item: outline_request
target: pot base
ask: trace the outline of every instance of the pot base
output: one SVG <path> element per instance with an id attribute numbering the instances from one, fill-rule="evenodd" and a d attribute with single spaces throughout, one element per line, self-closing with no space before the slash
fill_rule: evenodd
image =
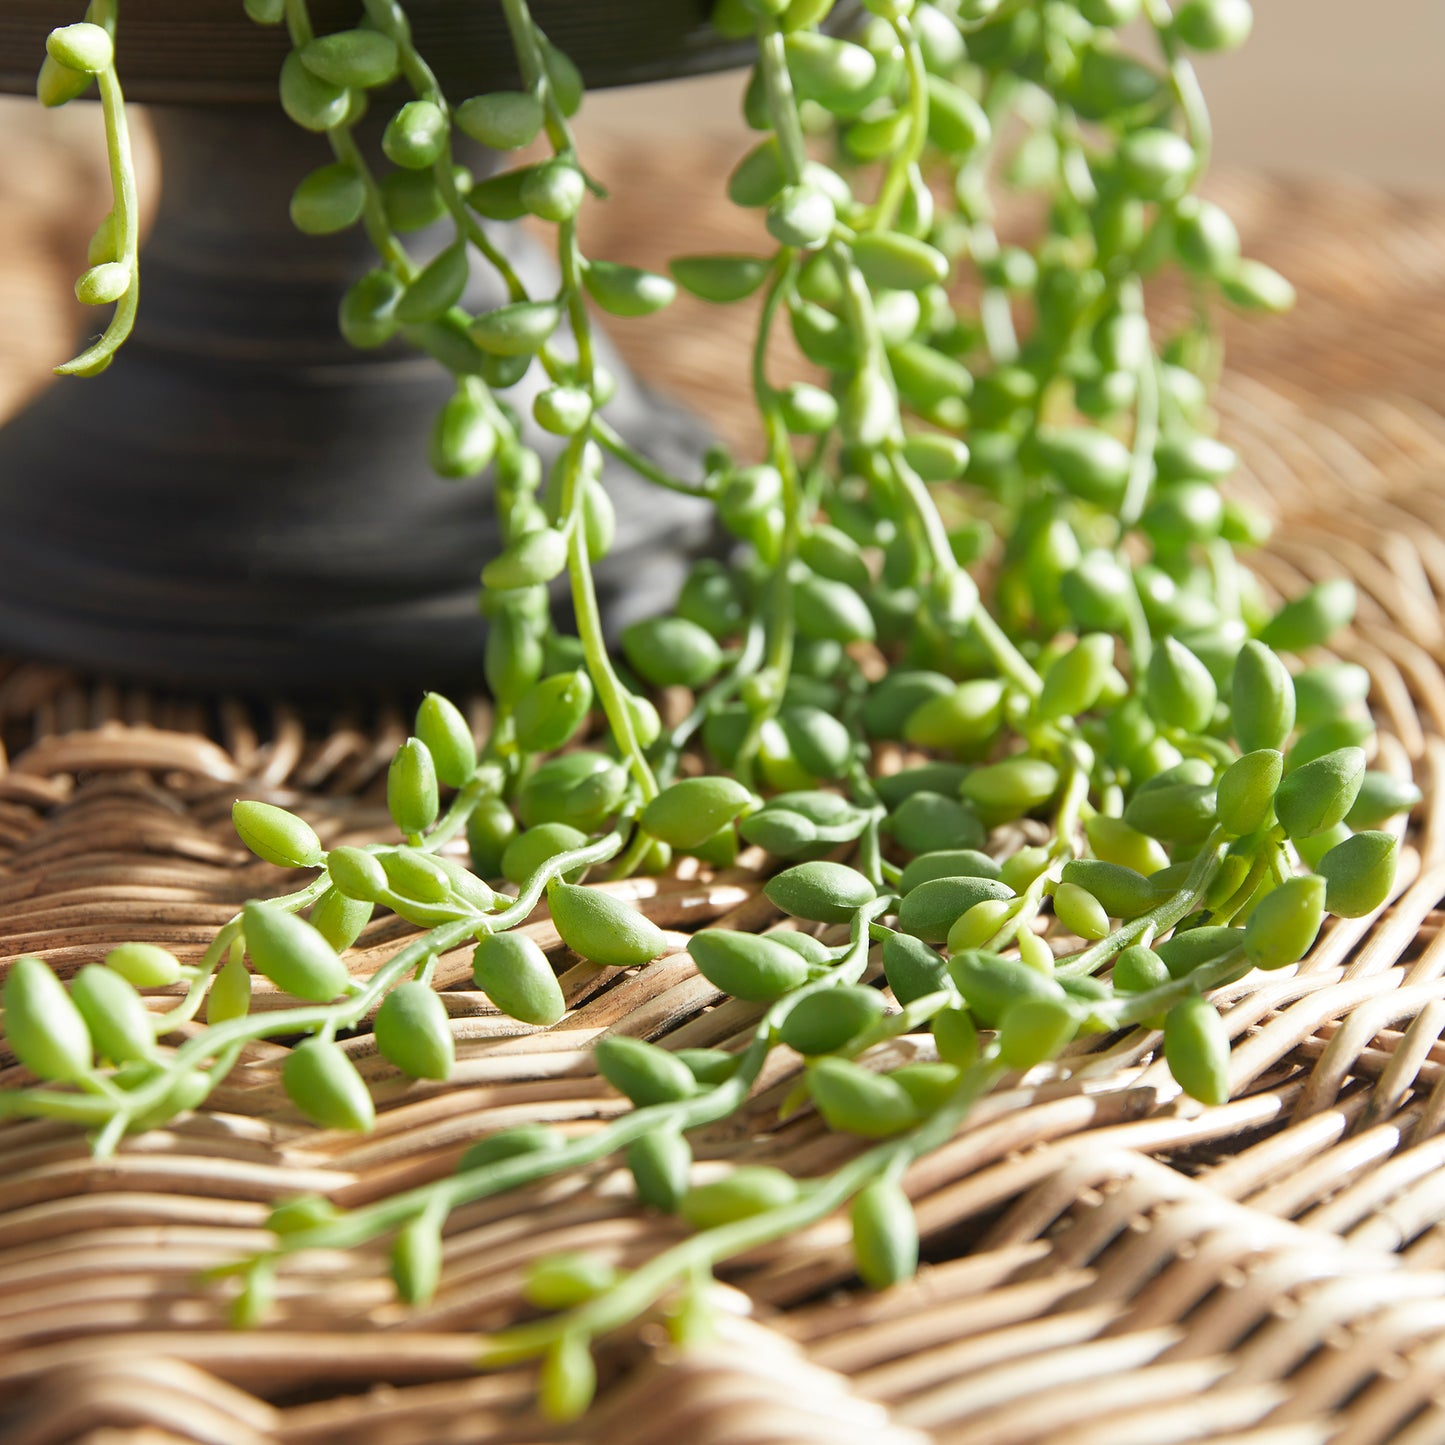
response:
<path id="1" fill-rule="evenodd" d="M 286 204 L 296 180 L 324 157 L 283 118 L 250 111 L 170 111 L 155 116 L 166 182 L 153 237 L 142 256 L 143 297 L 135 335 L 101 378 L 59 381 L 0 432 L 0 642 L 39 655 L 169 685 L 326 691 L 450 685 L 479 678 L 484 629 L 476 607 L 480 566 L 499 549 L 488 478 L 440 481 L 424 463 L 431 422 L 452 388 L 438 364 L 401 348 L 357 354 L 335 332 L 340 294 L 373 261 L 364 235 L 306 238 L 291 231 Z M 611 467 L 605 479 L 620 518 L 615 552 L 597 567 L 610 626 L 668 604 L 688 556 L 706 544 L 709 510 Z M 683 412 L 643 392 L 604 345 L 602 359 L 620 379 L 606 417 L 635 446 L 668 468 L 694 474 L 707 439 Z M 555 288 L 548 259 L 516 233 L 505 244 L 540 295 Z M 470 299 L 482 306 L 503 299 L 491 275 L 480 277 Z M 508 397 L 526 416 L 525 383 Z M 557 440 L 532 436 L 545 457 Z"/>

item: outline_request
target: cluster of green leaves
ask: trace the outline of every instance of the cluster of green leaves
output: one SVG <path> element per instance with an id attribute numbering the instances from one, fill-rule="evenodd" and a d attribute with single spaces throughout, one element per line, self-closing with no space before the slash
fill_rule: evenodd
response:
<path id="1" fill-rule="evenodd" d="M 457 375 L 432 446 L 443 476 L 491 475 L 506 546 L 482 571 L 492 729 L 480 748 L 455 705 L 428 695 L 387 780 L 400 844 L 325 849 L 305 821 L 261 801 L 236 804 L 237 831 L 260 858 L 315 874 L 296 893 L 247 905 L 191 969 L 157 949 L 128 944 L 64 988 L 39 959 L 22 960 L 6 985 L 6 1037 L 42 1085 L 0 1094 L 0 1110 L 62 1116 L 95 1128 L 99 1152 L 198 1103 L 252 1038 L 297 1038 L 282 1079 L 295 1106 L 325 1127 L 367 1129 L 373 1102 L 338 1037 L 373 1015 L 376 1047 L 404 1075 L 441 1081 L 453 1068 L 452 1030 L 430 979 L 439 952 L 473 946 L 475 983 L 504 1014 L 546 1028 L 566 1012 L 552 965 L 518 926 L 544 895 L 566 947 L 601 966 L 646 966 L 668 942 L 642 914 L 582 880 L 667 868 L 680 853 L 725 868 L 747 843 L 771 856 L 767 896 L 795 924 L 763 935 L 707 928 L 688 943 L 699 973 L 763 1014 L 743 1049 L 669 1050 L 619 1034 L 596 1045 L 597 1069 L 635 1108 L 585 1136 L 528 1126 L 480 1140 L 450 1178 L 347 1214 L 309 1198 L 277 1206 L 275 1250 L 241 1265 L 237 1320 L 258 1319 L 283 1255 L 392 1235 L 399 1293 L 422 1302 L 438 1287 L 442 1228 L 456 1205 L 619 1155 L 644 1206 L 679 1214 L 694 1233 L 626 1276 L 586 1256 L 540 1261 L 526 1287 L 542 1317 L 487 1342 L 488 1361 L 543 1357 L 543 1405 L 566 1419 L 592 1396 L 591 1340 L 665 1300 L 680 1335 L 699 1329 L 713 1265 L 848 1207 L 860 1278 L 879 1289 L 912 1273 L 920 1246 L 902 1178 L 1004 1073 L 1054 1063 L 1079 1036 L 1153 1028 L 1180 1089 L 1207 1104 L 1227 1098 L 1228 1035 L 1209 990 L 1304 958 L 1328 915 L 1364 916 L 1386 903 L 1394 883 L 1398 818 L 1420 794 L 1365 763 L 1373 735 L 1364 669 L 1323 656 L 1292 672 L 1280 656 L 1316 650 L 1353 617 L 1354 589 L 1333 580 L 1272 611 L 1234 554 L 1263 528 L 1218 489 L 1235 460 L 1208 425 L 1212 297 L 1264 311 L 1288 306 L 1288 283 L 1245 258 L 1225 213 L 1194 195 L 1210 133 L 1187 53 L 1239 44 L 1250 28 L 1247 0 L 898 0 L 867 0 L 867 23 L 847 39 L 823 32 L 830 0 L 721 0 L 714 23 L 759 47 L 743 110 L 762 137 L 727 181 L 732 200 L 761 214 L 759 254 L 679 257 L 674 283 L 716 305 L 762 296 L 752 369 L 762 459 L 704 456 L 696 482 L 662 473 L 609 428 L 588 309 L 642 315 L 672 300 L 673 280 L 580 253 L 576 215 L 590 188 L 569 124 L 582 96 L 575 68 L 537 29 L 523 0 L 503 0 L 524 88 L 449 104 L 413 45 L 399 5 L 370 0 L 360 29 L 316 37 L 302 0 L 245 0 L 253 19 L 290 27 L 281 103 L 335 155 L 297 188 L 292 215 L 308 232 L 364 223 L 381 258 L 342 303 L 342 330 L 362 347 L 405 336 Z M 711 498 L 733 551 L 694 566 L 671 613 L 629 626 L 614 657 L 605 646 L 590 569 L 612 537 L 603 451 L 662 485 Z M 869 1142 L 839 1171 L 809 1180 L 755 1164 L 695 1180 L 688 1134 L 738 1110 L 776 1048 L 803 1061 L 786 1113 L 811 1105 L 827 1126 Z M 487 228 L 528 215 L 557 227 L 559 292 L 528 296 Z M 1047 224 L 1029 248 L 998 240 L 991 186 L 997 173 L 1046 200 Z M 1186 272 L 1197 304 L 1185 329 L 1156 346 L 1142 281 L 1170 265 Z M 379 907 L 422 930 L 363 983 L 343 959 Z M 545 157 L 475 182 L 451 158 L 454 129 L 504 153 L 544 139 Z M 534 366 L 546 373 L 532 419 L 562 440 L 547 468 L 504 397 Z M 511 299 L 481 316 L 461 306 L 471 265 L 495 266 Z M 408 257 L 403 234 L 450 216 L 456 239 L 424 267 Z M 352 133 L 369 103 L 392 105 L 377 176 Z M 768 342 L 786 324 L 815 372 L 776 381 Z M 905 1034 L 932 1037 L 921 1061 L 887 1069 L 874 1046 Z M 253 973 L 300 1001 L 297 1008 L 248 1013 Z M 1156 62 L 1124 50 L 1116 31 L 1140 17 L 1159 48 Z M 149 1013 L 136 989 L 189 983 L 170 1012 Z M 565 576 L 578 634 L 557 627 L 548 585 Z M 155 1043 L 205 1007 L 207 1026 L 168 1051 Z M 671 688 L 668 727 L 648 694 Z"/>

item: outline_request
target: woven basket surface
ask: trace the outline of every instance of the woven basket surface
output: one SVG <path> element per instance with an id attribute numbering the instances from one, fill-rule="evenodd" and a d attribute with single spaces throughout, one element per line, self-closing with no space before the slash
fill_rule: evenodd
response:
<path id="1" fill-rule="evenodd" d="M 835 1219 L 726 1268 L 733 1312 L 713 1343 L 678 1354 L 647 1324 L 602 1351 L 603 1396 L 572 1438 L 619 1442 L 950 1441 L 962 1445 L 1224 1445 L 1445 1441 L 1445 961 L 1437 904 L 1445 890 L 1445 630 L 1445 209 L 1376 193 L 1234 181 L 1218 186 L 1251 250 L 1294 278 L 1302 303 L 1288 321 L 1232 324 L 1220 427 L 1245 458 L 1241 490 L 1273 513 L 1278 531 L 1257 569 L 1279 591 L 1343 572 L 1361 586 L 1360 617 L 1339 651 L 1371 669 L 1380 719 L 1379 767 L 1413 772 L 1427 795 L 1409 830 L 1396 898 L 1377 918 L 1332 923 L 1309 960 L 1286 977 L 1251 975 L 1222 998 L 1232 1035 L 1231 1102 L 1210 1110 L 1181 1099 L 1148 1040 L 1074 1059 L 1070 1074 L 1008 1087 L 982 1104 L 959 1137 L 907 1175 L 931 1262 L 914 1282 L 871 1296 L 852 1279 L 846 1224 Z M 224 1327 L 225 1288 L 198 1286 L 198 1273 L 262 1245 L 269 1201 L 308 1190 L 351 1206 L 448 1173 L 471 1140 L 534 1119 L 584 1132 L 624 1107 L 592 1070 L 586 1045 L 609 1028 L 682 1046 L 733 1042 L 756 1016 L 697 977 L 686 954 L 688 931 L 706 924 L 763 928 L 777 921 L 750 872 L 610 884 L 671 932 L 675 952 L 635 975 L 579 966 L 543 916 L 527 928 L 556 961 L 573 1011 L 550 1032 L 513 1024 L 472 991 L 466 953 L 444 957 L 438 975 L 459 1043 L 450 1084 L 404 1086 L 362 1037 L 347 1045 L 376 1084 L 381 1118 L 365 1138 L 315 1130 L 289 1108 L 277 1082 L 281 1046 L 254 1045 L 207 1107 L 95 1164 L 74 1130 L 40 1121 L 0 1124 L 0 1435 L 10 1445 L 484 1444 L 563 1439 L 532 1412 L 533 1369 L 475 1372 L 475 1335 L 521 1316 L 520 1271 L 536 1255 L 585 1246 L 632 1264 L 680 1236 L 675 1225 L 635 1209 L 624 1174 L 608 1167 L 463 1209 L 450 1220 L 440 1295 L 419 1311 L 395 1304 L 381 1249 L 298 1260 L 282 1274 L 272 1323 L 245 1335 Z M 401 706 L 304 721 L 286 705 L 161 697 L 16 659 L 0 671 L 0 959 L 37 951 L 66 975 L 116 942 L 143 936 L 192 959 L 241 902 L 286 881 L 236 844 L 228 807 L 241 794 L 301 810 L 329 845 L 388 836 L 379 783 L 405 728 Z M 750 243 L 753 231 L 711 199 L 729 154 L 704 151 L 671 169 L 664 215 L 642 163 L 602 156 L 625 220 L 591 236 L 593 251 L 633 260 Z M 749 320 L 682 304 L 659 319 L 615 328 L 629 359 L 749 445 L 736 353 Z M 780 1062 L 747 1114 L 700 1141 L 703 1160 L 783 1160 L 800 1174 L 826 1170 L 854 1148 L 806 1115 L 775 1125 L 792 1073 Z M 364 935 L 355 968 L 373 967 L 408 930 L 389 918 Z"/>

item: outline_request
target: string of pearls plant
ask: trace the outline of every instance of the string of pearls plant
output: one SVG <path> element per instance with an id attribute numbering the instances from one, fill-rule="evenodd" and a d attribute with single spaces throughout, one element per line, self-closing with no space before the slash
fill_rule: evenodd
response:
<path id="1" fill-rule="evenodd" d="M 688 949 L 700 974 L 761 1014 L 742 1051 L 678 1050 L 611 1035 L 596 1044 L 597 1068 L 636 1107 L 584 1136 L 531 1126 L 482 1138 L 451 1178 L 343 1214 L 319 1197 L 280 1202 L 273 1249 L 238 1264 L 237 1322 L 258 1320 L 286 1255 L 391 1237 L 400 1296 L 422 1302 L 437 1288 L 444 1222 L 456 1206 L 620 1154 L 635 1179 L 639 1207 L 680 1213 L 694 1232 L 627 1275 L 587 1257 L 543 1260 L 527 1281 L 539 1318 L 484 1341 L 482 1364 L 540 1357 L 542 1406 L 560 1420 L 583 1412 L 593 1394 L 592 1341 L 662 1304 L 680 1336 L 704 1327 L 711 1268 L 846 1207 L 862 1281 L 881 1289 L 913 1273 L 920 1248 L 902 1174 L 953 1134 L 978 1098 L 1008 1072 L 1073 1068 L 1080 1036 L 1158 1029 L 1173 1078 L 1206 1105 L 1225 1100 L 1229 1041 L 1210 989 L 1303 959 L 1327 916 L 1369 915 L 1392 894 L 1400 818 L 1420 797 L 1410 783 L 1366 768 L 1368 674 L 1354 664 L 1281 660 L 1321 647 L 1354 613 L 1350 583 L 1327 581 L 1271 612 L 1235 551 L 1261 541 L 1261 523 L 1218 490 L 1236 460 L 1208 426 L 1215 298 L 1255 311 L 1286 311 L 1289 283 L 1241 251 L 1228 215 L 1194 193 L 1210 152 L 1209 121 L 1188 55 L 1241 44 L 1252 18 L 1241 0 L 866 0 L 862 27 L 846 39 L 822 32 L 832 0 L 719 0 L 713 24 L 758 48 L 743 107 L 759 139 L 726 181 L 730 200 L 759 214 L 757 254 L 678 257 L 668 277 L 581 252 L 577 215 L 595 193 L 572 128 L 583 86 L 520 0 L 502 0 L 522 88 L 457 100 L 443 95 L 395 0 L 366 0 L 359 28 L 317 36 L 303 0 L 244 0 L 250 18 L 289 33 L 280 102 L 334 156 L 297 187 L 291 215 L 304 232 L 364 225 L 379 259 L 342 302 L 340 328 L 360 348 L 404 337 L 456 377 L 431 445 L 442 477 L 491 475 L 505 546 L 482 570 L 492 731 L 480 749 L 455 705 L 429 694 L 388 774 L 397 844 L 325 850 L 306 821 L 261 801 L 235 804 L 239 836 L 260 858 L 313 875 L 297 892 L 245 905 L 193 967 L 150 944 L 125 944 L 63 985 L 40 958 L 19 959 L 5 983 L 5 1039 L 38 1083 L 0 1093 L 0 1112 L 65 1118 L 92 1131 L 97 1155 L 200 1104 L 252 1039 L 295 1039 L 282 1078 L 294 1105 L 323 1127 L 369 1129 L 373 1099 L 335 1037 L 370 1021 L 379 1050 L 403 1075 L 445 1080 L 454 1042 L 431 976 L 438 954 L 473 945 L 476 984 L 504 1014 L 543 1029 L 566 1013 L 553 967 L 518 926 L 544 897 L 566 947 L 601 966 L 645 968 L 666 946 L 652 922 L 582 878 L 666 869 L 679 853 L 727 867 L 745 841 L 770 855 L 769 899 L 800 925 L 759 935 L 707 928 Z M 719 306 L 762 296 L 751 366 L 761 461 L 708 453 L 691 479 L 663 473 L 608 426 L 609 379 L 595 361 L 591 310 L 636 317 L 668 305 L 678 286 Z M 609 655 L 590 571 L 613 537 L 603 452 L 661 486 L 712 499 L 733 554 L 695 564 L 672 613 L 630 626 Z M 120 301 L 106 337 L 67 369 L 97 370 L 125 336 L 137 299 L 134 194 L 113 60 L 114 0 L 94 0 L 86 22 L 53 33 L 39 91 L 53 105 L 100 82 L 117 197 L 79 288 L 85 301 Z M 735 1113 L 778 1047 L 803 1057 L 793 1099 L 867 1145 L 833 1174 L 809 1179 L 753 1164 L 694 1186 L 688 1133 Z M 530 295 L 496 243 L 497 228 L 525 217 L 556 227 L 557 293 Z M 422 929 L 368 979 L 353 978 L 344 956 L 379 907 Z M 1156 347 L 1142 282 L 1182 267 L 1196 303 L 1189 323 Z M 1032 247 L 1001 243 L 993 221 L 999 184 L 1040 198 L 1047 221 Z M 563 443 L 550 469 L 527 444 L 507 393 L 536 367 L 546 375 L 531 414 Z M 457 132 L 500 152 L 546 153 L 477 182 L 453 158 Z M 474 266 L 497 271 L 509 300 L 476 316 L 461 301 Z M 776 375 L 768 343 L 785 326 L 815 370 L 808 379 Z M 934 1061 L 884 1069 L 879 1043 L 931 1034 Z M 444 220 L 455 238 L 423 266 L 408 252 L 407 234 Z M 388 108 L 381 158 L 364 154 L 354 129 L 369 105 Z M 298 1006 L 249 1013 L 252 972 L 269 977 Z M 651 688 L 690 688 L 692 711 L 664 730 Z M 577 635 L 557 629 L 547 584 L 566 576 Z M 1132 55 L 1115 32 L 1141 18 L 1156 53 Z M 179 1003 L 153 1013 L 139 991 L 184 984 Z M 846 925 L 847 942 L 825 947 L 813 924 Z"/>

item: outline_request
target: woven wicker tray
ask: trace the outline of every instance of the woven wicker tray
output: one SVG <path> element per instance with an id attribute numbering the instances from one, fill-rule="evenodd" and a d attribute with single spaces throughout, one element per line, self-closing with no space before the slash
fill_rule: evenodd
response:
<path id="1" fill-rule="evenodd" d="M 930 1260 L 916 1281 L 877 1297 L 857 1290 L 840 1221 L 744 1259 L 726 1273 L 736 1310 L 714 1343 L 678 1355 L 647 1325 L 603 1351 L 603 1397 L 573 1437 L 619 1443 L 945 1440 L 964 1445 L 1161 1445 L 1199 1439 L 1234 1445 L 1445 1441 L 1445 964 L 1437 905 L 1445 888 L 1445 643 L 1438 598 L 1445 581 L 1445 210 L 1379 196 L 1236 183 L 1226 189 L 1250 248 L 1294 277 L 1303 301 L 1290 321 L 1233 328 L 1222 432 L 1245 456 L 1247 489 L 1281 524 L 1259 572 L 1280 589 L 1343 571 L 1362 587 L 1360 618 L 1340 653 L 1371 668 L 1382 726 L 1379 766 L 1413 771 L 1427 793 L 1404 850 L 1397 899 L 1376 919 L 1333 923 L 1305 966 L 1226 989 L 1233 1102 L 1208 1110 L 1182 1099 L 1148 1048 L 1102 1052 L 1071 1077 L 994 1095 L 953 1143 L 908 1174 Z M 407 1085 L 352 1043 L 382 1102 L 377 1133 L 361 1138 L 314 1130 L 289 1109 L 276 1083 L 279 1046 L 255 1045 L 207 1108 L 95 1165 L 73 1131 L 37 1121 L 0 1125 L 0 1437 L 9 1445 L 304 1445 L 522 1442 L 561 1438 L 531 1412 L 532 1371 L 474 1372 L 475 1334 L 521 1315 L 520 1268 L 535 1255 L 584 1245 L 632 1263 L 674 1239 L 673 1224 L 638 1213 L 622 1176 L 605 1168 L 464 1209 L 450 1220 L 441 1293 L 418 1312 L 394 1303 L 381 1252 L 301 1258 L 283 1274 L 273 1324 L 245 1335 L 224 1328 L 224 1291 L 199 1288 L 197 1273 L 260 1244 L 269 1201 L 307 1189 L 352 1205 L 449 1172 L 468 1141 L 532 1119 L 585 1131 L 622 1107 L 592 1070 L 585 1045 L 605 1028 L 685 1045 L 726 1043 L 754 1016 L 694 975 L 686 935 L 700 925 L 765 926 L 773 916 L 748 872 L 615 884 L 672 934 L 677 952 L 634 976 L 577 967 L 545 920 L 529 929 L 558 962 L 573 1011 L 557 1029 L 535 1032 L 499 1016 L 470 988 L 465 954 L 441 961 L 460 1062 L 448 1086 Z M 162 698 L 14 660 L 0 671 L 0 727 L 12 759 L 0 776 L 0 959 L 34 950 L 67 974 L 117 940 L 145 936 L 192 958 L 241 901 L 283 881 L 236 846 L 227 813 L 239 793 L 299 807 L 329 844 L 387 835 L 377 783 L 404 729 L 401 710 L 358 713 L 307 727 L 287 706 Z M 747 319 L 679 309 L 619 334 L 634 359 L 737 433 L 746 419 L 729 358 Z M 826 1169 L 851 1147 L 805 1115 L 756 1139 L 733 1124 L 705 1137 L 701 1158 L 783 1158 L 800 1173 Z M 707 200 L 725 157 L 694 157 L 698 206 L 670 205 L 657 253 L 726 243 L 734 222 Z M 632 231 L 650 198 L 647 175 L 604 162 Z M 364 937 L 358 968 L 389 951 L 405 928 L 389 918 Z M 748 1121 L 764 1132 L 789 1078 L 767 1077 Z M 649 259 L 634 239 L 593 235 L 597 252 Z"/>

